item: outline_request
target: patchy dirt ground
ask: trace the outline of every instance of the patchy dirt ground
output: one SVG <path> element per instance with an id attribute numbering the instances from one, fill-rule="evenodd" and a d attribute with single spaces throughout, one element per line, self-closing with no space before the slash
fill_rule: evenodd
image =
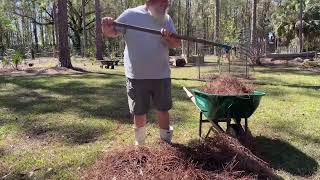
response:
<path id="1" fill-rule="evenodd" d="M 295 59 L 288 60 L 284 60 L 278 59 L 279 60 L 274 60 L 270 58 L 264 58 L 260 60 L 263 65 L 272 66 L 282 66 L 295 67 L 298 69 L 296 70 L 301 70 L 313 72 L 320 73 L 320 60 L 318 59 L 312 61 L 308 59 L 295 58 Z"/>
<path id="2" fill-rule="evenodd" d="M 79 74 L 87 72 L 83 69 L 77 68 L 71 69 L 59 67 L 57 65 L 57 60 L 53 58 L 38 58 L 40 59 L 32 60 L 27 60 L 18 66 L 18 69 L 15 69 L 12 65 L 0 66 L 0 75 L 10 75 L 14 76 L 29 75 L 49 75 L 70 74 Z"/>
<path id="3" fill-rule="evenodd" d="M 83 59 L 79 58 L 75 59 L 71 59 L 74 66 L 79 68 L 70 69 L 58 67 L 57 65 L 58 61 L 54 58 L 48 58 L 42 57 L 35 60 L 28 59 L 21 63 L 18 67 L 17 71 L 12 65 L 8 65 L 4 66 L 0 63 L 0 75 L 22 76 L 27 75 L 48 75 L 71 74 L 77 74 L 86 73 L 86 65 L 93 63 Z M 293 60 L 274 60 L 270 58 L 261 58 L 262 65 L 268 66 L 296 68 L 298 70 L 308 71 L 313 72 L 320 73 L 320 60 L 312 61 L 308 61 L 301 59 L 297 58 Z"/>

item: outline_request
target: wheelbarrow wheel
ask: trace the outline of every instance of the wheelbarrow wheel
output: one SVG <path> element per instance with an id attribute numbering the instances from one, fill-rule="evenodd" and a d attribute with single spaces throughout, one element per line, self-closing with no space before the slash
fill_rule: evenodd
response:
<path id="1" fill-rule="evenodd" d="M 245 134 L 245 133 L 241 125 L 239 124 L 230 124 L 226 131 L 226 133 L 235 138 L 237 138 Z"/>

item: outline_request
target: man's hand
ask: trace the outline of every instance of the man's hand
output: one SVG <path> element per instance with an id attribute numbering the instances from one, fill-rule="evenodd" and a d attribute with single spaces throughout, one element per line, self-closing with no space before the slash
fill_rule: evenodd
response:
<path id="1" fill-rule="evenodd" d="M 169 47 L 172 48 L 177 48 L 181 47 L 181 40 L 177 39 L 172 36 L 172 33 L 163 28 L 162 27 L 161 32 L 162 36 L 165 41 L 166 39 L 166 43 L 167 42 Z"/>
<path id="2" fill-rule="evenodd" d="M 119 36 L 120 33 L 116 30 L 114 25 L 113 24 L 114 21 L 112 17 L 104 17 L 102 20 L 102 31 L 104 36 L 111 37 L 115 37 Z"/>

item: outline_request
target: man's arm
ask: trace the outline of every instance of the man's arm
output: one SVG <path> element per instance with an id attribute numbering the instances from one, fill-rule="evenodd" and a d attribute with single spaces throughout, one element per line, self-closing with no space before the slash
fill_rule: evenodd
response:
<path id="1" fill-rule="evenodd" d="M 166 41 L 170 49 L 171 48 L 180 48 L 181 46 L 181 40 L 179 39 L 174 38 L 170 35 L 172 35 L 172 33 L 163 28 L 161 30 L 162 36 Z"/>
<path id="2" fill-rule="evenodd" d="M 102 20 L 102 31 L 104 36 L 113 38 L 118 37 L 121 33 L 117 31 L 114 25 L 113 24 L 114 21 L 112 17 L 104 17 Z"/>

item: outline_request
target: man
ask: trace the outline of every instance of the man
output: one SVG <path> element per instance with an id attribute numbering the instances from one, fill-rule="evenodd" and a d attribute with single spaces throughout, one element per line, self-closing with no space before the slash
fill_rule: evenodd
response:
<path id="1" fill-rule="evenodd" d="M 130 111 L 134 116 L 135 142 L 136 145 L 143 145 L 145 141 L 146 131 L 145 126 L 147 122 L 146 115 L 150 107 L 150 97 L 155 107 L 160 130 L 160 138 L 168 143 L 171 143 L 173 129 L 170 125 L 169 116 L 169 111 L 172 107 L 170 70 L 169 61 L 169 48 L 177 48 L 181 46 L 181 41 L 172 37 L 171 34 L 176 32 L 173 22 L 167 12 L 169 3 L 168 0 L 147 0 L 144 5 L 129 9 L 124 12 L 117 18 L 116 22 L 126 23 L 132 25 L 161 30 L 162 36 L 137 31 L 113 26 L 113 20 L 110 16 L 102 19 L 103 34 L 108 37 L 116 37 L 123 33 L 126 44 L 124 55 L 125 74 L 127 78 L 127 92 Z"/>

